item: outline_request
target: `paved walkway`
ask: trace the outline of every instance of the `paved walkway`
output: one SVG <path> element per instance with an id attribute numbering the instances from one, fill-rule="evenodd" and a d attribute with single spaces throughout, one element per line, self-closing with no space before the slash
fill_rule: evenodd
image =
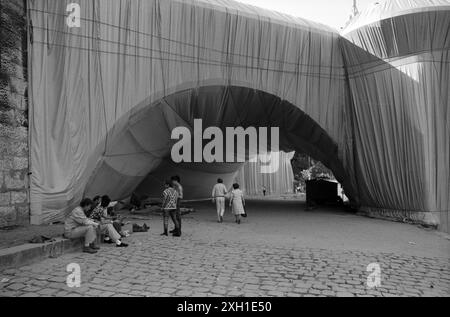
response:
<path id="1" fill-rule="evenodd" d="M 447 237 L 434 231 L 428 231 L 415 226 L 362 217 L 335 210 L 322 209 L 306 212 L 300 202 L 278 201 L 254 201 L 248 203 L 248 218 L 240 225 L 233 223 L 231 215 L 227 214 L 224 224 L 217 223 L 211 204 L 196 205 L 198 211 L 184 217 L 182 238 L 161 237 L 161 219 L 155 215 L 147 215 L 146 223 L 150 223 L 151 229 L 149 233 L 133 234 L 128 240 L 130 247 L 126 249 L 103 245 L 101 251 L 96 255 L 74 253 L 16 269 L 0 271 L 0 296 L 352 296 L 450 296 L 450 242 Z M 72 262 L 81 266 L 81 288 L 69 288 L 66 284 L 66 266 Z M 372 289 L 367 286 L 367 266 L 371 263 L 377 263 L 380 267 L 381 286 Z"/>

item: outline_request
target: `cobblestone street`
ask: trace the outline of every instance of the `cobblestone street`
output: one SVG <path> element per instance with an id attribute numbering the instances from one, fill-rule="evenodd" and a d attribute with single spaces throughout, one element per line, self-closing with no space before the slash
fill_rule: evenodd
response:
<path id="1" fill-rule="evenodd" d="M 0 271 L 0 296 L 247 296 L 450 296 L 449 240 L 433 231 L 427 231 L 414 226 L 361 217 L 337 211 L 320 210 L 306 213 L 292 202 L 254 202 L 249 204 L 249 217 L 239 226 L 232 222 L 231 215 L 227 214 L 226 223 L 221 224 L 215 223 L 215 215 L 211 205 L 199 205 L 196 212 L 184 217 L 182 238 L 160 237 L 161 219 L 156 215 L 150 215 L 146 221 L 151 227 L 150 232 L 134 234 L 126 240 L 131 244 L 127 249 L 104 245 L 98 254 L 70 253 L 54 259 L 48 259 L 28 266 Z M 66 284 L 67 273 L 66 268 L 69 263 L 78 263 L 81 268 L 81 288 L 69 288 Z M 371 263 L 378 263 L 381 268 L 381 286 L 369 290 L 367 284 L 367 266 Z M 390 231 L 399 239 L 387 243 Z"/>

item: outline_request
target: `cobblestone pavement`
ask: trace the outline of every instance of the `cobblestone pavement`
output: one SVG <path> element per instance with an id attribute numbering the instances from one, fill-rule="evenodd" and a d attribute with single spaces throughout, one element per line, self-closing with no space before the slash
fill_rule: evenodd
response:
<path id="1" fill-rule="evenodd" d="M 250 225 L 245 223 L 240 226 L 233 223 L 217 224 L 206 212 L 185 217 L 183 238 L 159 237 L 160 218 L 152 216 L 146 221 L 152 224 L 150 233 L 133 234 L 128 240 L 130 248 L 119 248 L 104 245 L 97 255 L 77 253 L 67 254 L 55 259 L 48 259 L 32 265 L 0 271 L 0 296 L 218 296 L 294 296 L 450 296 L 450 270 L 448 258 L 423 256 L 393 252 L 375 252 L 357 249 L 308 247 L 301 244 L 283 244 L 277 239 L 259 239 L 265 233 L 251 234 L 239 239 L 239 233 L 249 233 Z M 78 263 L 81 268 L 81 288 L 69 288 L 66 284 L 67 273 L 66 268 L 69 263 Z M 367 288 L 367 279 L 370 273 L 366 271 L 368 264 L 376 262 L 381 266 L 381 286 L 371 289 Z M 370 228 L 372 219 L 363 218 L 366 222 Z M 266 225 L 267 235 L 271 234 L 271 227 Z"/>

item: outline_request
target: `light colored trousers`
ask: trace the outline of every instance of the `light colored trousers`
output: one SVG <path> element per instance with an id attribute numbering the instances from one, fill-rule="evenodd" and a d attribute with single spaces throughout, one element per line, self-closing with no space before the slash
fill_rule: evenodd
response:
<path id="1" fill-rule="evenodd" d="M 112 223 L 107 223 L 109 224 L 100 224 L 99 229 L 100 227 L 100 232 L 103 234 L 107 234 L 109 237 L 113 242 L 117 242 L 121 237 L 120 235 L 114 227 Z"/>
<path id="2" fill-rule="evenodd" d="M 223 216 L 225 211 L 225 197 L 217 197 L 216 199 L 215 197 L 216 202 L 216 206 L 218 218 L 219 221 Z"/>
<path id="3" fill-rule="evenodd" d="M 76 228 L 75 228 L 71 231 L 65 233 L 65 236 L 70 239 L 75 239 L 79 238 L 84 237 L 86 246 L 96 241 L 96 231 L 95 227 L 91 225 L 86 225 L 88 226 L 80 226 Z"/>

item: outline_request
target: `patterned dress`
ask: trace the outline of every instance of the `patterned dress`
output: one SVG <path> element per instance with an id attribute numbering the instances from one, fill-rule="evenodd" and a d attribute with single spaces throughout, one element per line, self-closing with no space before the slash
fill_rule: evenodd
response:
<path id="1" fill-rule="evenodd" d="M 231 193 L 231 198 L 232 210 L 233 214 L 237 215 L 241 215 L 246 213 L 245 212 L 243 204 L 243 192 L 239 189 L 233 189 Z"/>

